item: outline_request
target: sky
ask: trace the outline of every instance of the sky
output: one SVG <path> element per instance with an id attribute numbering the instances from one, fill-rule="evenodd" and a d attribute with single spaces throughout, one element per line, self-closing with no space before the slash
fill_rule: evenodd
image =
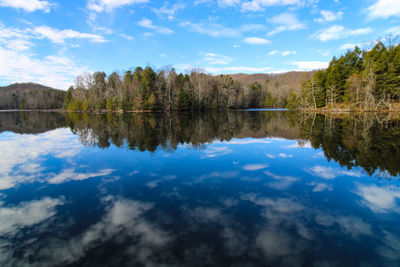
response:
<path id="1" fill-rule="evenodd" d="M 18 82 L 34 82 L 66 90 L 81 73 L 103 71 L 109 74 L 115 71 L 122 73 L 137 66 L 150 66 L 156 70 L 174 67 L 179 72 L 188 72 L 194 68 L 213 74 L 246 73 L 279 73 L 288 71 L 322 69 L 326 67 L 333 56 L 340 56 L 356 45 L 369 50 L 378 39 L 387 40 L 389 36 L 400 36 L 400 0 L 244 0 L 199 0 L 191 1 L 169 0 L 164 1 L 144 0 L 0 0 L 0 86 Z"/>

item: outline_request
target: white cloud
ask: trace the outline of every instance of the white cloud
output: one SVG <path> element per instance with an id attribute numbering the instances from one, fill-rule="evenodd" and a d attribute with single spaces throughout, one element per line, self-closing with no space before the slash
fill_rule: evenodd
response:
<path id="1" fill-rule="evenodd" d="M 111 174 L 114 170 L 110 169 L 105 169 L 90 173 L 78 173 L 72 168 L 73 169 L 68 169 L 64 170 L 59 174 L 47 180 L 51 184 L 58 184 L 66 182 L 72 180 L 76 181 L 80 181 L 95 177 L 102 176 L 106 176 Z"/>
<path id="2" fill-rule="evenodd" d="M 242 167 L 244 168 L 241 169 L 248 171 L 254 171 L 264 169 L 268 167 L 268 165 L 264 164 L 248 164 Z"/>
<path id="3" fill-rule="evenodd" d="M 252 1 L 243 2 L 241 6 L 242 10 L 245 11 L 264 11 L 265 7 L 276 6 L 294 5 L 298 5 L 302 3 L 302 1 L 300 0 L 250 0 Z"/>
<path id="4" fill-rule="evenodd" d="M 324 42 L 327 41 L 331 40 L 335 40 L 351 36 L 361 35 L 370 33 L 373 30 L 369 27 L 363 28 L 352 30 L 353 29 L 348 29 L 340 25 L 335 25 L 328 28 L 324 29 L 318 31 L 312 35 L 311 36 L 312 38 L 317 39 Z"/>
<path id="5" fill-rule="evenodd" d="M 278 50 L 273 50 L 269 52 L 268 55 L 272 55 L 271 56 L 279 54 L 282 56 L 288 56 L 297 54 L 297 52 L 295 51 L 286 50 L 288 51 L 279 52 Z"/>
<path id="6" fill-rule="evenodd" d="M 91 250 L 96 248 L 100 244 L 111 242 L 122 242 L 126 240 L 135 240 L 135 242 L 127 245 L 120 252 L 124 255 L 134 255 L 135 263 L 139 265 L 158 265 L 155 261 L 159 255 L 157 253 L 171 241 L 173 236 L 163 230 L 156 224 L 148 221 L 144 215 L 155 206 L 151 203 L 142 202 L 121 198 L 115 198 L 111 196 L 107 196 L 102 199 L 105 205 L 106 213 L 96 222 L 80 233 L 73 235 L 66 239 L 60 239 L 57 235 L 49 236 L 37 245 L 35 241 L 29 244 L 37 257 L 36 265 L 41 266 L 47 266 L 50 261 L 52 265 L 74 265 Z M 22 266 L 30 265 L 29 263 L 22 261 L 15 265 Z M 43 242 L 52 245 L 43 249 Z"/>
<path id="7" fill-rule="evenodd" d="M 0 205 L 0 235 L 15 235 L 21 229 L 25 227 L 30 227 L 34 225 L 42 222 L 48 219 L 56 214 L 56 206 L 63 205 L 64 200 L 46 197 L 40 200 L 35 200 L 33 201 L 20 203 L 18 206 L 8 207 L 4 207 Z"/>
<path id="8" fill-rule="evenodd" d="M 211 158 L 223 156 L 229 154 L 233 152 L 233 150 L 228 147 L 224 146 L 225 147 L 216 146 L 218 147 L 210 147 L 206 150 L 204 151 L 205 155 L 206 156 L 201 158 Z"/>
<path id="9" fill-rule="evenodd" d="M 323 10 L 319 13 L 321 14 L 321 18 L 318 18 L 313 21 L 315 21 L 319 23 L 330 22 L 331 22 L 342 19 L 343 17 L 343 12 L 340 11 L 335 13 L 335 12 L 324 10 Z"/>
<path id="10" fill-rule="evenodd" d="M 235 28 L 230 28 L 218 23 L 194 23 L 187 21 L 179 23 L 179 26 L 186 28 L 188 31 L 195 32 L 213 37 L 224 38 L 236 37 L 240 37 L 244 32 L 254 32 L 264 30 L 266 26 L 259 24 L 244 24 L 239 27 Z"/>
<path id="11" fill-rule="evenodd" d="M 357 189 L 357 194 L 363 198 L 363 204 L 364 204 L 373 211 L 381 213 L 394 211 L 396 212 L 400 212 L 399 203 L 400 197 L 400 193 L 399 188 L 393 187 L 395 188 L 387 187 L 379 187 L 375 185 L 362 185 L 360 184 Z"/>
<path id="12" fill-rule="evenodd" d="M 45 12 L 45 13 L 49 13 L 50 11 L 50 7 L 53 5 L 48 2 L 49 1 L 35 0 L 0 0 L 0 7 L 9 7 L 17 9 L 21 9 L 25 11 L 26 12 L 33 12 L 37 10 L 41 10 Z"/>
<path id="13" fill-rule="evenodd" d="M 278 156 L 282 158 L 292 158 L 293 156 L 294 155 L 283 153 L 279 153 Z"/>
<path id="14" fill-rule="evenodd" d="M 243 140 L 237 139 L 233 139 L 229 141 L 227 141 L 227 143 L 232 145 L 233 144 L 240 145 L 257 144 L 270 144 L 271 142 L 271 141 L 263 139 L 256 139 L 257 138 L 253 139 Z"/>
<path id="15" fill-rule="evenodd" d="M 153 8 L 153 12 L 157 14 L 159 17 L 163 18 L 165 17 L 169 19 L 170 20 L 174 19 L 177 12 L 178 11 L 185 8 L 185 4 L 181 3 L 177 3 L 169 7 L 167 2 L 163 6 L 157 9 L 158 8 Z"/>
<path id="16" fill-rule="evenodd" d="M 314 176 L 315 176 L 328 180 L 334 179 L 339 176 L 361 177 L 362 176 L 361 172 L 344 170 L 336 168 L 328 167 L 318 165 L 313 167 L 306 170 L 309 173 Z"/>
<path id="17" fill-rule="evenodd" d="M 331 185 L 324 183 L 311 182 L 311 183 L 306 184 L 313 187 L 313 192 L 321 192 L 326 190 L 330 191 L 334 190 L 333 189 L 332 185 Z"/>
<path id="18" fill-rule="evenodd" d="M 35 181 L 42 182 L 46 181 L 48 175 L 43 173 L 43 168 L 40 162 L 44 157 L 49 156 L 66 160 L 78 154 L 81 148 L 79 141 L 67 128 L 59 129 L 37 135 L 14 135 L 6 140 L 0 140 L 0 154 L 8 157 L 0 157 L 0 190 L 13 188 L 21 184 L 28 183 Z"/>
<path id="19" fill-rule="evenodd" d="M 172 34 L 175 32 L 170 29 L 163 26 L 155 25 L 154 25 L 152 21 L 146 18 L 144 18 L 136 24 L 140 25 L 139 26 L 149 29 L 150 29 L 162 34 Z"/>
<path id="20" fill-rule="evenodd" d="M 248 44 L 256 45 L 260 45 L 269 44 L 271 41 L 268 40 L 263 38 L 255 37 L 248 37 L 244 39 L 244 43 L 245 42 Z"/>
<path id="21" fill-rule="evenodd" d="M 207 35 L 213 37 L 239 37 L 241 34 L 239 30 L 237 29 L 228 28 L 220 24 L 211 23 L 207 24 L 201 23 L 194 23 L 186 21 L 179 24 L 179 26 L 186 28 L 189 31 Z"/>
<path id="22" fill-rule="evenodd" d="M 266 35 L 271 36 L 284 31 L 292 31 L 297 30 L 304 29 L 307 27 L 305 23 L 300 22 L 296 16 L 294 14 L 290 13 L 282 13 L 282 14 L 275 16 L 268 20 L 273 24 L 277 25 L 276 28 L 271 31 Z"/>
<path id="23" fill-rule="evenodd" d="M 107 41 L 104 37 L 100 35 L 87 33 L 83 33 L 73 30 L 69 29 L 65 30 L 60 30 L 56 29 L 46 26 L 38 26 L 40 27 L 35 27 L 33 30 L 34 33 L 43 38 L 47 38 L 48 39 L 52 42 L 58 44 L 64 44 L 66 39 L 87 39 L 91 41 L 92 42 L 100 43 L 107 42 Z"/>
<path id="24" fill-rule="evenodd" d="M 130 41 L 136 39 L 134 37 L 126 34 L 120 34 L 121 37 L 125 39 Z"/>
<path id="25" fill-rule="evenodd" d="M 105 12 L 103 11 L 109 12 L 117 8 L 128 5 L 146 3 L 150 1 L 148 0 L 88 0 L 87 4 L 87 8 L 92 11 L 97 12 Z"/>
<path id="26" fill-rule="evenodd" d="M 218 0 L 217 2 L 220 7 L 230 7 L 235 6 L 241 3 L 241 0 Z"/>
<path id="27" fill-rule="evenodd" d="M 294 55 L 298 52 L 294 51 L 284 51 L 280 54 L 283 56 L 287 56 Z"/>
<path id="28" fill-rule="evenodd" d="M 400 2 L 397 0 L 377 0 L 376 2 L 367 9 L 371 18 L 387 18 L 393 16 L 400 16 Z"/>
<path id="29" fill-rule="evenodd" d="M 203 57 L 203 61 L 207 62 L 208 64 L 215 65 L 224 65 L 229 64 L 232 60 L 233 59 L 227 56 L 221 55 L 220 55 L 213 53 L 203 53 L 204 59 Z"/>
<path id="30" fill-rule="evenodd" d="M 289 64 L 296 65 L 298 69 L 298 70 L 302 70 L 306 71 L 310 70 L 323 69 L 327 68 L 329 64 L 329 62 L 317 61 L 294 61 Z"/>
<path id="31" fill-rule="evenodd" d="M 268 171 L 264 171 L 264 174 L 276 180 L 278 181 L 275 181 L 271 182 L 267 185 L 270 187 L 279 190 L 285 190 L 291 186 L 294 183 L 300 180 L 300 178 L 292 176 L 284 176 L 275 174 Z"/>
<path id="32" fill-rule="evenodd" d="M 70 58 L 62 55 L 51 55 L 40 58 L 28 53 L 30 52 L 14 51 L 0 47 L 0 80 L 4 83 L 27 82 L 34 82 L 53 87 L 66 90 L 69 86 L 73 84 L 73 80 L 80 74 L 88 70 L 86 67 L 79 66 L 73 62 Z"/>

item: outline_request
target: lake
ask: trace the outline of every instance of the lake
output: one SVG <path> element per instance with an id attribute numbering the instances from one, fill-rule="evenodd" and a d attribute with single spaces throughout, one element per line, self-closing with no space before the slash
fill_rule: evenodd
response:
<path id="1" fill-rule="evenodd" d="M 0 112 L 0 266 L 9 266 L 270 266 L 400 266 L 400 121 L 398 115 L 364 113 L 352 116 L 305 114 L 282 111 L 232 111 L 223 112 L 164 114 L 160 113 L 96 114 L 37 112 Z"/>

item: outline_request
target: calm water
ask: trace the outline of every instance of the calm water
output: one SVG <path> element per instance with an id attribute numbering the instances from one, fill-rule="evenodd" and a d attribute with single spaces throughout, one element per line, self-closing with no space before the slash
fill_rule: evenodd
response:
<path id="1" fill-rule="evenodd" d="M 366 114 L 349 117 L 336 117 L 311 114 L 305 115 L 281 111 L 240 111 L 228 113 L 176 114 L 170 116 L 159 114 L 101 115 L 1 112 L 0 120 L 0 266 L 186 266 L 400 266 L 400 121 L 393 115 Z"/>

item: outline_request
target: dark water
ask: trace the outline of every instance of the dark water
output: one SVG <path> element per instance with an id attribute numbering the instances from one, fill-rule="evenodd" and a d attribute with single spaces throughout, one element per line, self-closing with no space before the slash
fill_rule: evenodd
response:
<path id="1" fill-rule="evenodd" d="M 0 266 L 270 266 L 400 266 L 400 120 L 393 114 L 380 115 L 368 114 L 338 117 L 275 111 L 230 112 L 194 114 L 158 114 L 102 115 L 2 112 L 0 119 Z"/>

